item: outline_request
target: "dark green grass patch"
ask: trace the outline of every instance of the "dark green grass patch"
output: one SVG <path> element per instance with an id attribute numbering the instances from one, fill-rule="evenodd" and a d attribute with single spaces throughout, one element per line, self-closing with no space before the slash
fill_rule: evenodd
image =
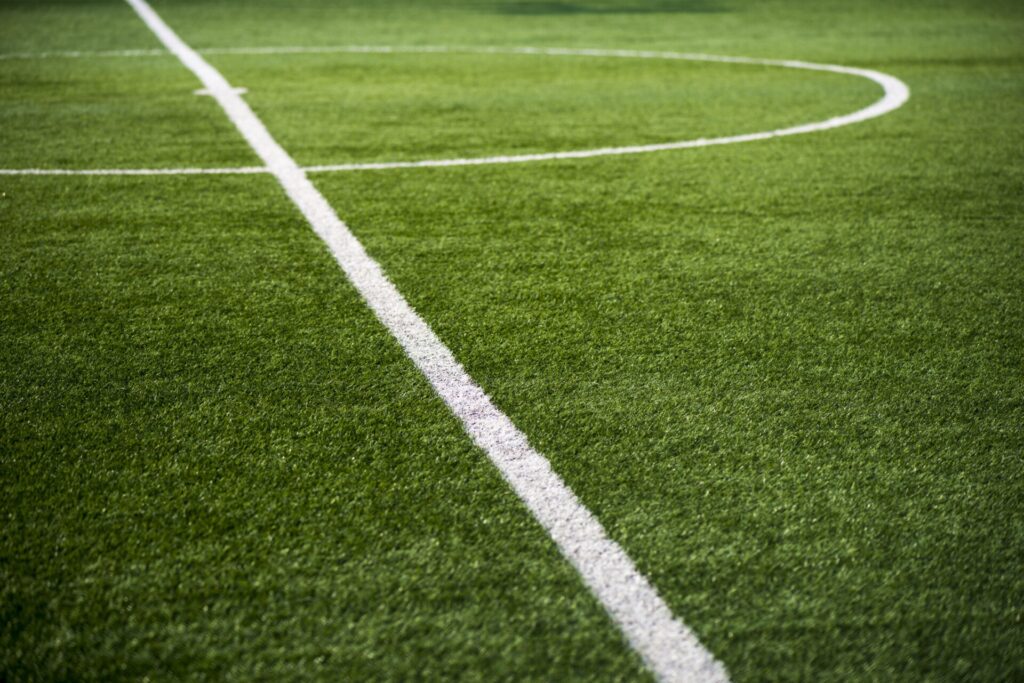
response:
<path id="1" fill-rule="evenodd" d="M 212 99 L 193 94 L 199 87 L 193 76 L 171 57 L 118 58 L 112 57 L 33 59 L 14 59 L 0 62 L 0 168 L 173 168 L 260 165 L 257 159 Z"/>
<path id="2" fill-rule="evenodd" d="M 154 677 L 391 679 L 468 677 L 571 678 L 598 670 L 620 677 L 642 676 L 636 660 L 578 579 L 371 315 L 269 179 L 219 180 L 72 180 L 54 199 L 52 179 L 9 182 L 0 212 L 4 224 L 0 321 L 3 350 L 0 491 L 4 523 L 0 535 L 0 676 L 7 680 L 101 680 Z"/>
<path id="3" fill-rule="evenodd" d="M 112 0 L 4 0 L 0 3 L 3 19 L 0 23 L 0 47 L 3 53 L 37 53 L 43 51 L 77 51 L 131 49 L 150 49 L 154 47 L 151 33 L 123 3 Z"/>

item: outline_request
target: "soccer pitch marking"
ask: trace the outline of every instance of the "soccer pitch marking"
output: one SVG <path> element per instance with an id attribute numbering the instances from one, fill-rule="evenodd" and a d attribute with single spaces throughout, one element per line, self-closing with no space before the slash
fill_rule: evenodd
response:
<path id="1" fill-rule="evenodd" d="M 780 129 L 712 138 L 702 138 L 644 145 L 616 146 L 590 149 L 515 155 L 409 161 L 391 161 L 303 166 L 305 172 L 350 172 L 354 171 L 429 168 L 522 163 L 648 153 L 742 143 L 829 130 L 880 117 L 901 107 L 910 97 L 909 87 L 896 77 L 874 70 L 793 60 L 781 60 L 675 52 L 569 48 L 434 46 L 316 46 L 310 47 L 275 47 L 215 48 L 203 50 L 204 54 L 254 55 L 352 53 L 391 54 L 414 53 L 568 56 L 695 61 L 777 67 L 843 74 L 867 79 L 882 87 L 883 97 L 869 106 L 851 113 L 815 122 Z M 265 166 L 228 168 L 129 169 L 0 169 L 0 175 L 179 175 L 271 173 Z M 158 50 L 127 50 L 125 51 L 22 53 L 0 54 L 0 59 L 111 57 L 143 57 L 162 56 L 168 53 Z"/>
<path id="2" fill-rule="evenodd" d="M 476 445 L 483 450 L 551 538 L 656 677 L 665 682 L 728 681 L 726 670 L 701 644 L 695 634 L 675 616 L 633 562 L 552 468 L 547 459 L 530 446 L 525 436 L 470 377 L 429 325 L 417 314 L 289 154 L 278 143 L 235 88 L 219 72 L 186 44 L 144 0 L 126 0 L 156 36 L 202 83 L 333 254 L 351 282 L 459 420 Z"/>
<path id="3" fill-rule="evenodd" d="M 728 681 L 727 672 L 687 626 L 676 617 L 628 556 L 553 469 L 545 457 L 530 446 L 526 437 L 471 378 L 427 323 L 417 314 L 311 182 L 306 173 L 502 164 L 647 153 L 754 141 L 833 129 L 884 115 L 902 106 L 909 97 L 909 88 L 897 78 L 872 70 L 807 62 L 652 51 L 517 47 L 383 46 L 228 48 L 204 50 L 208 54 L 426 53 L 509 54 L 701 61 L 781 67 L 837 73 L 866 78 L 883 87 L 883 97 L 868 107 L 849 114 L 787 128 L 738 135 L 651 144 L 532 154 L 414 161 L 392 161 L 300 167 L 277 142 L 242 97 L 246 90 L 233 86 L 175 33 L 144 0 L 126 0 L 171 53 L 199 79 L 204 87 L 194 93 L 214 98 L 265 165 L 251 167 L 155 169 L 0 169 L 0 175 L 125 175 L 272 174 L 321 238 L 357 290 L 459 420 L 476 445 L 481 448 L 550 536 L 656 677 L 663 681 Z M 2 54 L 0 59 L 66 57 L 155 57 L 169 54 L 160 50 Z"/>

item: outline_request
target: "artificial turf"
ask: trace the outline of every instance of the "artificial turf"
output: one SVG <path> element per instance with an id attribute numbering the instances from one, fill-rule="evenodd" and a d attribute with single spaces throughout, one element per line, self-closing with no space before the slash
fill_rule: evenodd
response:
<path id="1" fill-rule="evenodd" d="M 1023 10 L 1014 2 L 415 2 L 218 2 L 154 2 L 155 8 L 194 47 L 381 44 L 537 45 L 670 50 L 802 59 L 880 69 L 906 81 L 914 94 L 904 109 L 855 127 L 767 142 L 639 156 L 507 166 L 313 175 L 316 184 L 469 372 L 529 437 L 736 680 L 1010 680 L 1024 676 L 1024 255 Z M 636 680 L 647 676 L 594 599 L 366 307 L 269 176 L 212 178 L 0 178 L 0 495 L 0 677 L 11 680 L 232 678 Z M 210 55 L 300 164 L 558 150 L 749 132 L 841 114 L 871 103 L 878 88 L 850 77 L 729 65 L 506 55 Z M 1 167 L 139 167 L 251 165 L 255 160 L 219 110 L 172 57 L 0 60 Z M 3 53 L 156 48 L 155 41 L 122 3 L 0 2 Z"/>

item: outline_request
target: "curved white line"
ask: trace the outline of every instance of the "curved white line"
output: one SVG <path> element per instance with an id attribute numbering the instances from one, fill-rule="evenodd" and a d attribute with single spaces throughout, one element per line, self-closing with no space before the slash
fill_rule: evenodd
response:
<path id="1" fill-rule="evenodd" d="M 739 135 L 678 141 L 663 143 L 532 154 L 416 161 L 378 162 L 306 166 L 308 172 L 375 170 L 516 163 L 645 153 L 740 143 L 827 130 L 857 123 L 884 115 L 902 106 L 910 97 L 909 87 L 896 77 L 872 70 L 791 60 L 778 60 L 670 52 L 557 48 L 480 48 L 435 46 L 413 47 L 386 47 L 352 46 L 329 51 L 390 53 L 407 52 L 501 54 L 532 54 L 558 56 L 579 56 L 698 61 L 770 66 L 828 72 L 857 76 L 870 80 L 883 87 L 883 97 L 871 105 L 855 112 L 821 121 L 785 128 Z M 259 54 L 282 54 L 328 52 L 322 48 L 263 48 Z M 232 54 L 248 54 L 239 50 L 222 49 L 217 53 Z"/>
<path id="2" fill-rule="evenodd" d="M 306 172 L 332 172 L 447 167 L 518 163 L 647 153 L 741 143 L 829 130 L 879 117 L 900 108 L 910 97 L 909 87 L 897 77 L 874 70 L 793 60 L 781 60 L 656 51 L 520 47 L 384 46 L 326 46 L 322 47 L 281 47 L 215 48 L 204 50 L 205 54 L 235 54 L 239 55 L 272 54 L 367 53 L 383 54 L 406 53 L 516 54 L 555 56 L 574 56 L 697 61 L 769 66 L 835 73 L 865 78 L 881 86 L 883 95 L 881 99 L 858 111 L 824 120 L 780 129 L 721 137 L 684 140 L 661 143 L 530 154 L 410 161 L 394 161 L 317 165 L 303 167 Z M 241 168 L 181 169 L 104 169 L 82 170 L 60 169 L 0 169 L 0 175 L 141 175 L 267 173 L 266 168 L 245 167 Z M 105 56 L 117 55 L 132 56 L 160 54 L 154 51 L 125 51 L 121 53 L 96 53 Z M 83 56 L 89 53 L 41 53 L 46 55 Z"/>

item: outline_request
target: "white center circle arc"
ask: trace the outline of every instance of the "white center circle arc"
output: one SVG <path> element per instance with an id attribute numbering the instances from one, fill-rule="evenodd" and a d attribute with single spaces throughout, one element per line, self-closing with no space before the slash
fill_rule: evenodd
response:
<path id="1" fill-rule="evenodd" d="M 325 47 L 284 47 L 218 48 L 203 50 L 207 54 L 259 55 L 283 54 L 370 53 L 384 54 L 405 53 L 442 53 L 564 56 L 695 61 L 767 66 L 843 74 L 868 79 L 883 88 L 883 97 L 868 106 L 854 112 L 819 121 L 779 129 L 728 136 L 674 141 L 661 143 L 515 155 L 407 161 L 391 161 L 304 166 L 306 172 L 333 172 L 505 164 L 637 154 L 741 143 L 829 130 L 880 117 L 901 107 L 910 97 L 909 87 L 897 77 L 874 70 L 793 60 L 779 60 L 691 53 L 602 49 L 515 47 L 392 46 L 329 46 Z M 0 175 L 152 175 L 264 173 L 266 169 L 259 167 L 233 168 L 119 169 L 66 170 L 58 169 L 0 169 Z M 131 51 L 92 53 L 92 56 L 129 57 L 152 56 L 163 53 Z M 45 56 L 86 57 L 91 53 L 51 53 Z"/>

